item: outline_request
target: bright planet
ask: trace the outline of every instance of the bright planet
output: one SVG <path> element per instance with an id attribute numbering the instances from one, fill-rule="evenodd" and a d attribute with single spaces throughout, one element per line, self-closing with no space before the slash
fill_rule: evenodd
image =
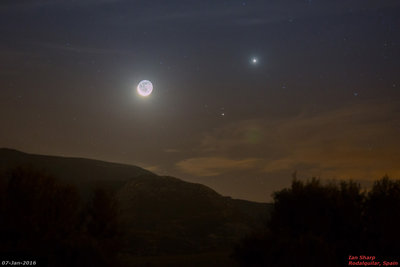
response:
<path id="1" fill-rule="evenodd" d="M 153 85 L 150 81 L 146 80 L 143 80 L 138 84 L 137 89 L 138 93 L 142 96 L 148 96 L 152 93 L 153 89 Z"/>

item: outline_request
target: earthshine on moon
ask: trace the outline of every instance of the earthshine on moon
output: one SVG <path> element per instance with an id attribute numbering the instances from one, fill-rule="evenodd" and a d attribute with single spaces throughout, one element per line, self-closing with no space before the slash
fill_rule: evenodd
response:
<path id="1" fill-rule="evenodd" d="M 143 80 L 138 84 L 137 89 L 138 93 L 142 96 L 149 96 L 152 92 L 153 88 L 153 84 L 149 81 L 147 80 Z"/>

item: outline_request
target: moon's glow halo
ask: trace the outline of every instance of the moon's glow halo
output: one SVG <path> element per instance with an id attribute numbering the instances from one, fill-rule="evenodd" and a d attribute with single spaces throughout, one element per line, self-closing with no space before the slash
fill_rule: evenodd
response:
<path id="1" fill-rule="evenodd" d="M 152 93 L 153 89 L 153 85 L 150 81 L 146 80 L 142 80 L 138 85 L 137 87 L 137 91 L 140 95 L 145 97 L 150 95 Z"/>

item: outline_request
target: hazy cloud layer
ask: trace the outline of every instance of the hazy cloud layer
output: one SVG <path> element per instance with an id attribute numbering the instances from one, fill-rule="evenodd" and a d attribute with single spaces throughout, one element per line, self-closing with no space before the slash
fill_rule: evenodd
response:
<path id="1" fill-rule="evenodd" d="M 177 163 L 177 167 L 183 172 L 199 176 L 205 176 L 218 175 L 222 173 L 246 169 L 261 173 L 272 174 L 283 171 L 291 171 L 298 170 L 307 175 L 333 178 L 375 179 L 387 173 L 395 177 L 400 177 L 400 141 L 398 137 L 400 133 L 399 109 L 395 106 L 386 106 L 372 104 L 347 107 L 320 114 L 302 114 L 295 117 L 279 120 L 259 120 L 245 121 L 233 123 L 204 134 L 197 151 L 200 156 L 183 160 Z M 243 158 L 236 158 L 240 154 Z"/>

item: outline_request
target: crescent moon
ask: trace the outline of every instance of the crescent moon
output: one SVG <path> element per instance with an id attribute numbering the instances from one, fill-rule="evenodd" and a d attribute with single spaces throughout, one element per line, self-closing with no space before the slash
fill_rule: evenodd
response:
<path id="1" fill-rule="evenodd" d="M 137 91 L 139 94 L 140 95 L 145 97 L 150 95 L 152 93 L 153 89 L 153 85 L 150 81 L 146 80 L 142 80 L 138 85 L 137 87 Z"/>

